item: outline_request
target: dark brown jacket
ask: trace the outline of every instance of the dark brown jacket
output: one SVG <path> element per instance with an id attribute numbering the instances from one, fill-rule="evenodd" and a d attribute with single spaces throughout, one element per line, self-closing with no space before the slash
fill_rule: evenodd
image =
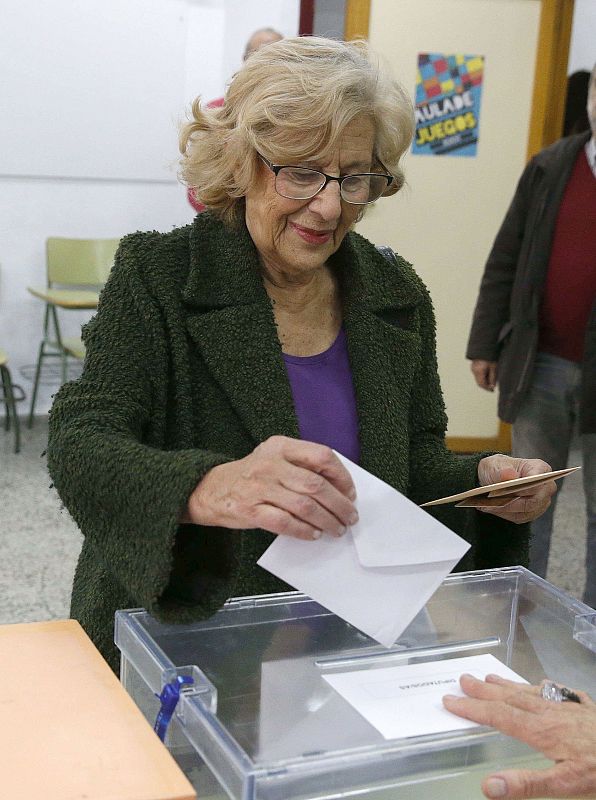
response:
<path id="1" fill-rule="evenodd" d="M 539 335 L 539 313 L 549 261 L 552 239 L 561 200 L 578 154 L 590 137 L 590 132 L 562 139 L 537 154 L 525 168 L 509 209 L 498 233 L 486 265 L 474 316 L 466 354 L 467 358 L 498 361 L 499 417 L 506 422 L 514 421 L 531 382 Z M 582 379 L 581 431 L 585 433 L 596 433 L 596 302 L 587 326 Z"/>

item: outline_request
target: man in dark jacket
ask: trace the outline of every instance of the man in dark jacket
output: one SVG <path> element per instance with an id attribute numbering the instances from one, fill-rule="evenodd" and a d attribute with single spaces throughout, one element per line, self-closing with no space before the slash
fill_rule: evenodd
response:
<path id="1" fill-rule="evenodd" d="M 587 107 L 591 131 L 562 139 L 539 153 L 528 163 L 486 263 L 466 354 L 478 385 L 491 392 L 499 383 L 499 416 L 503 421 L 513 423 L 513 452 L 517 457 L 529 452 L 549 462 L 553 469 L 565 468 L 576 419 L 579 423 L 583 454 L 583 474 L 588 520 L 585 602 L 596 608 L 596 65 L 591 74 Z M 555 501 L 548 511 L 532 525 L 530 568 L 540 576 L 546 573 Z"/>

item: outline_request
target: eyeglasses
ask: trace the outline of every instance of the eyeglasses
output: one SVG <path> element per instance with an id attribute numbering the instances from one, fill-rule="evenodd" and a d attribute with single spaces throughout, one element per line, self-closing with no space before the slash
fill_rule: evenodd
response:
<path id="1" fill-rule="evenodd" d="M 301 200 L 311 199 L 325 189 L 329 182 L 335 181 L 339 183 L 341 199 L 351 204 L 362 205 L 374 202 L 384 193 L 394 180 L 393 175 L 382 173 L 362 173 L 347 175 L 340 177 L 331 176 L 317 170 L 303 167 L 288 165 L 276 165 L 257 153 L 262 162 L 275 174 L 275 189 L 278 194 L 288 199 Z"/>

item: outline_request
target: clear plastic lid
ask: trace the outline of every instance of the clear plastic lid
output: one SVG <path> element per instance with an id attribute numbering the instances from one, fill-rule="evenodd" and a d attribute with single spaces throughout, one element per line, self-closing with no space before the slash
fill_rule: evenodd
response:
<path id="1" fill-rule="evenodd" d="M 283 798 L 319 796 L 308 792 L 315 784 L 318 791 L 353 791 L 355 787 L 391 780 L 395 775 L 414 777 L 430 770 L 453 770 L 496 759 L 516 758 L 526 747 L 483 727 L 389 741 L 332 688 L 323 676 L 353 670 L 368 670 L 490 653 L 533 684 L 547 677 L 596 694 L 596 612 L 520 567 L 450 575 L 392 648 L 383 647 L 300 593 L 234 599 L 208 621 L 187 625 L 163 625 L 142 610 L 117 612 L 116 641 L 125 657 L 153 693 L 179 673 L 193 676 L 194 688 L 184 693 L 176 713 L 184 733 L 233 798 Z"/>

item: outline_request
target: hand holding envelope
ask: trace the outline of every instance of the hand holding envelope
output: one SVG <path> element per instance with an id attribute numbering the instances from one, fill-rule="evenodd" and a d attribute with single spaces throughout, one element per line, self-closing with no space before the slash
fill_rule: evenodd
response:
<path id="1" fill-rule="evenodd" d="M 557 492 L 557 484 L 547 475 L 544 481 L 516 491 L 517 497 L 512 497 L 509 503 L 502 506 L 479 508 L 484 513 L 493 515 L 505 521 L 520 524 L 532 522 L 545 513 L 551 504 L 553 495 Z M 551 466 L 541 459 L 535 458 L 514 457 L 503 454 L 494 454 L 480 459 L 477 466 L 478 483 L 483 486 L 520 478 L 540 475 L 551 472 Z"/>
<path id="2" fill-rule="evenodd" d="M 280 535 L 257 562 L 260 566 L 306 594 L 387 647 L 391 646 L 423 607 L 443 580 L 469 548 L 469 544 L 390 486 L 336 452 L 339 459 L 349 472 L 355 485 L 360 519 L 340 538 L 324 535 L 313 542 Z M 428 506 L 457 501 L 463 504 L 513 501 L 525 488 L 562 477 L 578 467 L 486 485 L 424 504 Z"/>
<path id="3" fill-rule="evenodd" d="M 359 520 L 340 539 L 326 535 L 314 541 L 302 540 L 287 536 L 279 536 L 261 557 L 258 564 L 307 595 L 387 647 L 392 645 L 426 603 L 441 583 L 469 548 L 469 544 L 390 486 L 336 453 L 350 473 L 356 489 Z"/>
<path id="4" fill-rule="evenodd" d="M 459 507 L 499 507 L 509 504 L 514 499 L 521 496 L 520 492 L 528 488 L 535 487 L 552 480 L 556 480 L 572 473 L 581 468 L 577 466 L 569 468 L 509 480 L 478 487 L 467 491 L 430 501 L 421 505 L 421 507 L 429 507 L 453 502 Z"/>

